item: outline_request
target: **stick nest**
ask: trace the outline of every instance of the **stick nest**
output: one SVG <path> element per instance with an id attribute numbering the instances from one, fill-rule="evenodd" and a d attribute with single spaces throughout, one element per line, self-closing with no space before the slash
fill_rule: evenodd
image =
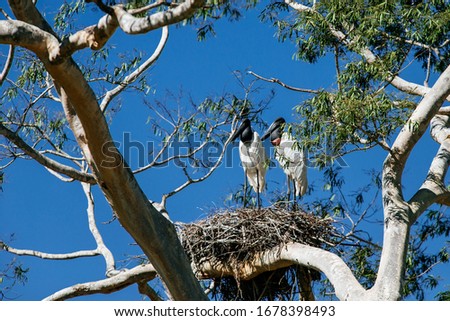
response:
<path id="1" fill-rule="evenodd" d="M 292 211 L 281 208 L 265 208 L 263 209 L 238 209 L 234 211 L 223 211 L 196 222 L 188 224 L 184 224 L 180 232 L 182 243 L 190 260 L 194 265 L 199 266 L 206 261 L 218 262 L 229 267 L 234 271 L 238 271 L 243 264 L 254 259 L 256 254 L 293 242 L 304 244 L 316 247 L 323 247 L 332 242 L 333 222 L 331 218 L 320 218 L 301 211 Z M 293 287 L 298 286 L 298 280 L 292 279 L 299 275 L 297 266 L 263 273 L 250 280 L 243 281 L 233 277 L 225 277 L 213 279 L 215 286 L 213 291 L 223 299 L 227 300 L 273 300 L 277 298 L 284 299 L 292 297 Z M 314 280 L 320 279 L 320 273 L 306 269 L 299 269 L 303 271 L 303 277 Z M 264 291 L 254 291 L 260 288 Z"/>

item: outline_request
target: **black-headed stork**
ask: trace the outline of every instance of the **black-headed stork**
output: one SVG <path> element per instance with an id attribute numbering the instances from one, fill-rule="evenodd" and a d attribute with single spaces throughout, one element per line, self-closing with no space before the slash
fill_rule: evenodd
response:
<path id="1" fill-rule="evenodd" d="M 298 143 L 292 136 L 292 135 L 284 130 L 286 123 L 284 118 L 280 117 L 275 120 L 261 138 L 263 141 L 270 136 L 270 140 L 272 144 L 276 148 L 275 153 L 275 157 L 287 176 L 288 194 L 288 200 L 290 200 L 290 181 L 293 180 L 294 194 L 294 201 L 298 197 L 302 196 L 306 193 L 308 185 L 307 176 L 307 163 L 305 154 L 303 150 L 299 148 Z"/>
<path id="2" fill-rule="evenodd" d="M 268 162 L 265 150 L 260 137 L 257 132 L 252 130 L 250 120 L 248 119 L 244 119 L 237 130 L 233 134 L 230 141 L 234 141 L 238 137 L 240 138 L 239 147 L 239 153 L 241 162 L 245 173 L 244 194 L 245 194 L 247 186 L 247 179 L 255 192 L 257 193 L 258 208 L 260 208 L 260 193 L 264 190 L 265 182 L 265 178 Z M 244 198 L 244 207 L 245 205 L 245 196 Z"/>

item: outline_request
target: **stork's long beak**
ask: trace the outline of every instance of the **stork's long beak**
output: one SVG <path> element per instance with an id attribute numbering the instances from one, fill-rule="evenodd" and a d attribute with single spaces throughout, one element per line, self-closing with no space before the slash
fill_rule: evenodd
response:
<path id="1" fill-rule="evenodd" d="M 261 138 L 262 141 L 264 141 L 273 131 L 277 129 L 280 125 L 278 122 L 273 122 L 271 125 L 263 135 Z"/>
<path id="2" fill-rule="evenodd" d="M 233 134 L 230 139 L 231 142 L 235 141 L 242 133 L 246 127 L 243 122 L 239 127 Z"/>

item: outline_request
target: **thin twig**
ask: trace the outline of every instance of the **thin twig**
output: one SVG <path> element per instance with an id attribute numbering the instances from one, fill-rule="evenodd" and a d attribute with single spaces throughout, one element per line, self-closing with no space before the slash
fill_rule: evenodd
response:
<path id="1" fill-rule="evenodd" d="M 306 93 L 317 94 L 321 92 L 317 90 L 307 89 L 295 87 L 288 85 L 276 78 L 266 78 L 257 74 L 252 71 L 248 71 L 248 74 L 252 75 L 257 78 L 264 81 L 278 84 L 283 87 L 293 91 Z"/>

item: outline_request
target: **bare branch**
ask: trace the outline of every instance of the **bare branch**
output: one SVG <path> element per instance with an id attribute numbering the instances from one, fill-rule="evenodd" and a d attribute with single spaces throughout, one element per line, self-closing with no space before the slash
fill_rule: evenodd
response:
<path id="1" fill-rule="evenodd" d="M 141 265 L 120 273 L 110 278 L 97 281 L 84 283 L 75 285 L 61 290 L 43 299 L 46 301 L 61 301 L 76 297 L 101 293 L 106 294 L 116 292 L 135 283 L 149 281 L 157 276 L 154 267 L 150 264 L 145 265 Z"/>
<path id="2" fill-rule="evenodd" d="M 6 62 L 0 75 L 0 88 L 1 86 L 6 78 L 6 77 L 8 74 L 13 61 L 15 48 L 13 45 L 10 45 L 10 47 Z"/>
<path id="3" fill-rule="evenodd" d="M 158 0 L 157 2 L 139 8 L 133 9 L 128 10 L 129 13 L 134 15 L 143 13 L 159 7 L 162 6 L 169 6 L 174 5 L 172 6 L 176 6 L 179 4 L 166 2 L 162 0 Z"/>
<path id="4" fill-rule="evenodd" d="M 106 265 L 106 275 L 109 276 L 113 275 L 117 273 L 115 266 L 115 261 L 112 253 L 109 249 L 105 244 L 101 235 L 98 229 L 95 221 L 94 208 L 94 201 L 93 196 L 91 192 L 91 185 L 84 183 L 82 183 L 83 190 L 87 199 L 88 204 L 87 211 L 89 227 L 90 231 L 94 238 L 97 245 L 97 251 L 104 257 Z"/>
<path id="5" fill-rule="evenodd" d="M 113 89 L 107 92 L 105 96 L 100 105 L 100 109 L 104 112 L 114 97 L 115 97 L 125 89 L 147 70 L 148 68 L 152 66 L 159 57 L 163 50 L 167 42 L 169 34 L 168 26 L 164 26 L 162 29 L 162 35 L 157 47 L 152 55 L 148 59 L 129 75 L 117 86 Z"/>
<path id="6" fill-rule="evenodd" d="M 205 175 L 199 178 L 195 179 L 188 177 L 188 180 L 170 192 L 166 194 L 163 195 L 162 200 L 162 204 L 166 204 L 167 199 L 173 196 L 179 192 L 183 190 L 190 185 L 193 184 L 201 182 L 208 178 L 219 166 L 220 165 L 225 154 L 226 148 L 230 142 L 231 134 L 224 144 L 223 147 L 222 151 L 215 163 L 209 170 Z"/>
<path id="7" fill-rule="evenodd" d="M 320 91 L 308 89 L 301 88 L 295 87 L 288 85 L 276 78 L 266 78 L 257 74 L 252 71 L 248 71 L 248 73 L 259 79 L 264 81 L 278 84 L 283 87 L 293 91 L 301 92 L 306 93 L 318 94 Z"/>
<path id="8" fill-rule="evenodd" d="M 79 258 L 83 257 L 87 257 L 96 256 L 100 255 L 100 252 L 96 250 L 84 250 L 67 253 L 59 254 L 47 253 L 39 251 L 24 249 L 16 249 L 9 246 L 1 241 L 0 242 L 0 248 L 12 254 L 23 256 L 31 256 L 51 260 L 66 260 Z"/>
<path id="9" fill-rule="evenodd" d="M 301 12 L 313 12 L 316 11 L 312 8 L 305 5 L 299 3 L 293 0 L 285 0 L 286 5 L 287 4 L 294 9 Z"/>
<path id="10" fill-rule="evenodd" d="M 6 18 L 9 20 L 13 20 L 12 19 L 3 8 L 0 8 L 0 11 L 5 17 Z"/>
<path id="11" fill-rule="evenodd" d="M 69 183 L 73 182 L 75 180 L 72 178 L 67 178 L 57 172 L 50 169 L 46 167 L 44 167 L 48 172 L 60 180 L 64 182 Z"/>
<path id="12" fill-rule="evenodd" d="M 106 6 L 100 1 L 88 1 L 91 2 L 102 3 L 104 7 L 108 8 L 108 14 L 104 16 L 98 21 L 97 25 L 93 25 L 79 31 L 65 39 L 63 41 L 61 45 L 60 56 L 65 57 L 71 56 L 74 52 L 88 47 L 93 50 L 100 50 L 109 40 L 119 26 L 119 23 L 112 8 Z M 165 2 L 157 2 L 140 8 L 129 10 L 128 13 L 132 15 L 142 13 L 163 5 L 167 6 L 169 4 Z"/>
<path id="13" fill-rule="evenodd" d="M 432 55 L 430 50 L 428 54 L 427 65 L 426 76 L 424 82 L 424 86 L 428 88 L 429 86 L 429 82 L 431 71 L 431 61 Z"/>
<path id="14" fill-rule="evenodd" d="M 43 155 L 39 152 L 30 146 L 16 133 L 12 131 L 0 123 L 0 135 L 2 135 L 19 148 L 28 156 L 32 158 L 42 165 L 49 169 L 61 174 L 65 175 L 73 179 L 91 184 L 96 184 L 96 180 L 92 174 L 82 172 L 75 169 L 69 166 L 59 163 L 54 160 Z"/>
<path id="15" fill-rule="evenodd" d="M 436 48 L 429 45 L 424 44 L 414 40 L 407 39 L 392 35 L 386 32 L 381 32 L 381 33 L 384 37 L 396 40 L 401 42 L 410 44 L 414 46 L 426 49 L 431 52 L 432 51 L 437 55 L 439 56 L 440 54 L 439 50 Z"/>
<path id="16" fill-rule="evenodd" d="M 59 40 L 51 34 L 25 22 L 16 20 L 2 20 L 0 23 L 0 43 L 24 47 L 42 56 L 46 56 L 49 61 L 56 62 L 59 56 Z"/>

